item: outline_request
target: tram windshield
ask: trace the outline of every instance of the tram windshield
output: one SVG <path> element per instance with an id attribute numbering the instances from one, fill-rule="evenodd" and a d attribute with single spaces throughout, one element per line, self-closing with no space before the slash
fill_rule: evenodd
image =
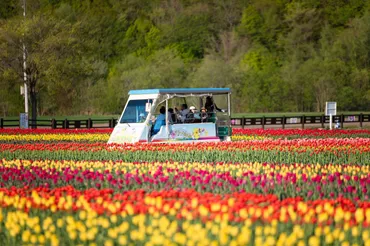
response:
<path id="1" fill-rule="evenodd" d="M 127 105 L 125 110 L 124 113 L 121 118 L 120 123 L 141 123 L 145 122 L 148 112 L 146 112 L 146 104 L 148 103 L 152 103 L 152 99 L 146 99 L 144 100 L 130 100 Z"/>

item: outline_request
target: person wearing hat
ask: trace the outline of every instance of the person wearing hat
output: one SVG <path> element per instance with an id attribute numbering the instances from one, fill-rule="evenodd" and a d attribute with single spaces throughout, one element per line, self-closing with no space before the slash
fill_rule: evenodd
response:
<path id="1" fill-rule="evenodd" d="M 208 120 L 208 116 L 207 111 L 205 107 L 202 107 L 201 110 L 200 114 L 200 118 L 202 123 L 205 122 L 209 121 Z"/>
<path id="2" fill-rule="evenodd" d="M 146 118 L 146 117 L 145 113 L 141 112 L 139 115 L 139 121 L 140 123 L 145 122 Z"/>
<path id="3" fill-rule="evenodd" d="M 186 122 L 189 123 L 193 123 L 200 122 L 200 116 L 195 106 L 192 106 L 188 109 L 190 110 L 186 118 Z"/>

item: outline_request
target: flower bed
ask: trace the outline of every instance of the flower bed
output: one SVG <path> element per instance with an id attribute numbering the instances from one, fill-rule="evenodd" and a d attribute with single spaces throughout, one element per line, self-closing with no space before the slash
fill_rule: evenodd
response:
<path id="1" fill-rule="evenodd" d="M 370 245 L 370 139 L 365 131 L 293 131 L 289 130 L 271 131 L 245 131 L 235 132 L 237 136 L 251 136 L 247 141 L 187 144 L 141 144 L 109 145 L 105 143 L 110 131 L 41 130 L 31 131 L 0 131 L 0 235 L 0 245 L 188 245 L 194 244 L 208 245 Z"/>
<path id="2" fill-rule="evenodd" d="M 214 143 L 178 144 L 123 144 L 125 145 L 98 143 L 55 143 L 51 144 L 47 143 L 25 144 L 0 144 L 0 158 L 11 159 L 46 159 L 69 160 L 122 160 L 128 162 L 157 161 L 164 162 L 170 160 L 176 161 L 203 162 L 248 162 L 311 163 L 330 164 L 328 163 L 343 164 L 358 164 L 365 165 L 370 164 L 370 138 L 358 138 L 354 139 L 344 138 L 330 138 L 328 139 L 298 139 L 288 140 L 278 139 Z"/>
<path id="3" fill-rule="evenodd" d="M 11 144 L 19 143 L 23 144 L 24 143 L 47 142 L 51 143 L 56 142 L 107 142 L 112 131 L 111 129 L 81 129 L 75 130 L 59 129 L 55 130 L 45 129 L 28 129 L 24 130 L 16 129 L 0 129 L 0 143 L 13 143 Z"/>
<path id="4" fill-rule="evenodd" d="M 31 142 L 29 143 L 40 142 L 107 142 L 112 131 L 112 129 L 77 129 L 73 130 L 63 129 L 56 129 L 52 130 L 48 129 L 29 129 L 25 130 L 15 129 L 0 129 L 0 143 L 15 143 L 19 142 L 24 143 Z M 232 141 L 239 141 L 263 140 L 280 139 L 293 139 L 312 138 L 316 139 L 321 138 L 370 138 L 370 130 L 336 130 L 332 131 L 328 130 L 306 129 L 305 130 L 297 129 L 288 129 L 284 130 L 278 129 L 269 129 L 265 130 L 259 129 L 243 129 L 233 128 Z"/>
<path id="5" fill-rule="evenodd" d="M 305 130 L 297 129 L 264 129 L 266 130 L 258 129 L 247 129 L 233 128 L 233 134 L 232 139 L 235 141 L 245 140 L 268 139 L 275 139 L 279 138 L 284 139 L 316 138 L 370 138 L 370 130 L 343 130 L 339 129 L 333 130 L 309 129 L 303 129 Z"/>

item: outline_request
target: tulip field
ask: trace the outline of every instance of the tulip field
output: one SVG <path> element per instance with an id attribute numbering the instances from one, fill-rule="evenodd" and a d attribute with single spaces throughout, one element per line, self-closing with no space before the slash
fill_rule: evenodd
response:
<path id="1" fill-rule="evenodd" d="M 9 129 L 0 131 L 0 245 L 285 245 L 370 245 L 370 130 L 285 130 L 233 129 L 232 142 L 144 144 L 106 144 L 112 130 L 30 130 Z"/>

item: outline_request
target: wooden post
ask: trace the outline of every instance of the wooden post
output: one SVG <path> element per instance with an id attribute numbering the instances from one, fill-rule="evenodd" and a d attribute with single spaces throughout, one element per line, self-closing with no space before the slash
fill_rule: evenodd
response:
<path id="1" fill-rule="evenodd" d="M 0 128 L 3 129 L 4 127 L 4 119 L 2 118 L 0 118 Z"/>
<path id="2" fill-rule="evenodd" d="M 52 129 L 56 129 L 56 120 L 53 118 L 51 121 L 51 127 Z"/>
<path id="3" fill-rule="evenodd" d="M 283 115 L 282 120 L 282 129 L 285 129 L 285 125 L 286 119 L 285 115 Z"/>
<path id="4" fill-rule="evenodd" d="M 243 130 L 245 127 L 245 117 L 242 117 L 241 121 L 243 122 L 241 122 L 242 128 Z"/>
<path id="5" fill-rule="evenodd" d="M 262 128 L 265 129 L 265 116 L 263 116 L 261 120 L 262 122 L 261 121 L 262 125 Z"/>
<path id="6" fill-rule="evenodd" d="M 63 123 L 63 128 L 65 129 L 69 129 L 69 123 L 68 119 L 65 119 Z"/>
<path id="7" fill-rule="evenodd" d="M 110 124 L 110 128 L 114 128 L 116 124 L 115 125 L 115 120 L 113 117 L 111 120 L 110 118 L 109 126 Z"/>
<path id="8" fill-rule="evenodd" d="M 81 121 L 79 120 L 75 120 L 74 123 L 74 127 L 76 128 L 80 128 L 81 126 Z"/>
<path id="9" fill-rule="evenodd" d="M 341 129 L 343 129 L 344 125 L 344 116 L 345 115 L 341 114 L 340 119 L 341 123 L 340 121 Z"/>
<path id="10" fill-rule="evenodd" d="M 326 118 L 324 114 L 321 116 L 321 127 L 324 128 L 325 127 L 324 123 L 325 125 Z"/>
<path id="11" fill-rule="evenodd" d="M 305 121 L 305 115 L 304 115 L 300 117 L 302 118 L 301 119 L 302 129 L 304 129 Z"/>
<path id="12" fill-rule="evenodd" d="M 88 127 L 88 129 L 92 128 L 92 122 L 91 118 L 89 118 L 87 123 Z"/>
<path id="13" fill-rule="evenodd" d="M 117 119 L 113 118 L 111 120 L 111 128 L 114 128 L 116 125 L 116 120 Z"/>
<path id="14" fill-rule="evenodd" d="M 363 126 L 363 115 L 361 112 L 359 116 L 360 127 L 362 128 Z"/>

